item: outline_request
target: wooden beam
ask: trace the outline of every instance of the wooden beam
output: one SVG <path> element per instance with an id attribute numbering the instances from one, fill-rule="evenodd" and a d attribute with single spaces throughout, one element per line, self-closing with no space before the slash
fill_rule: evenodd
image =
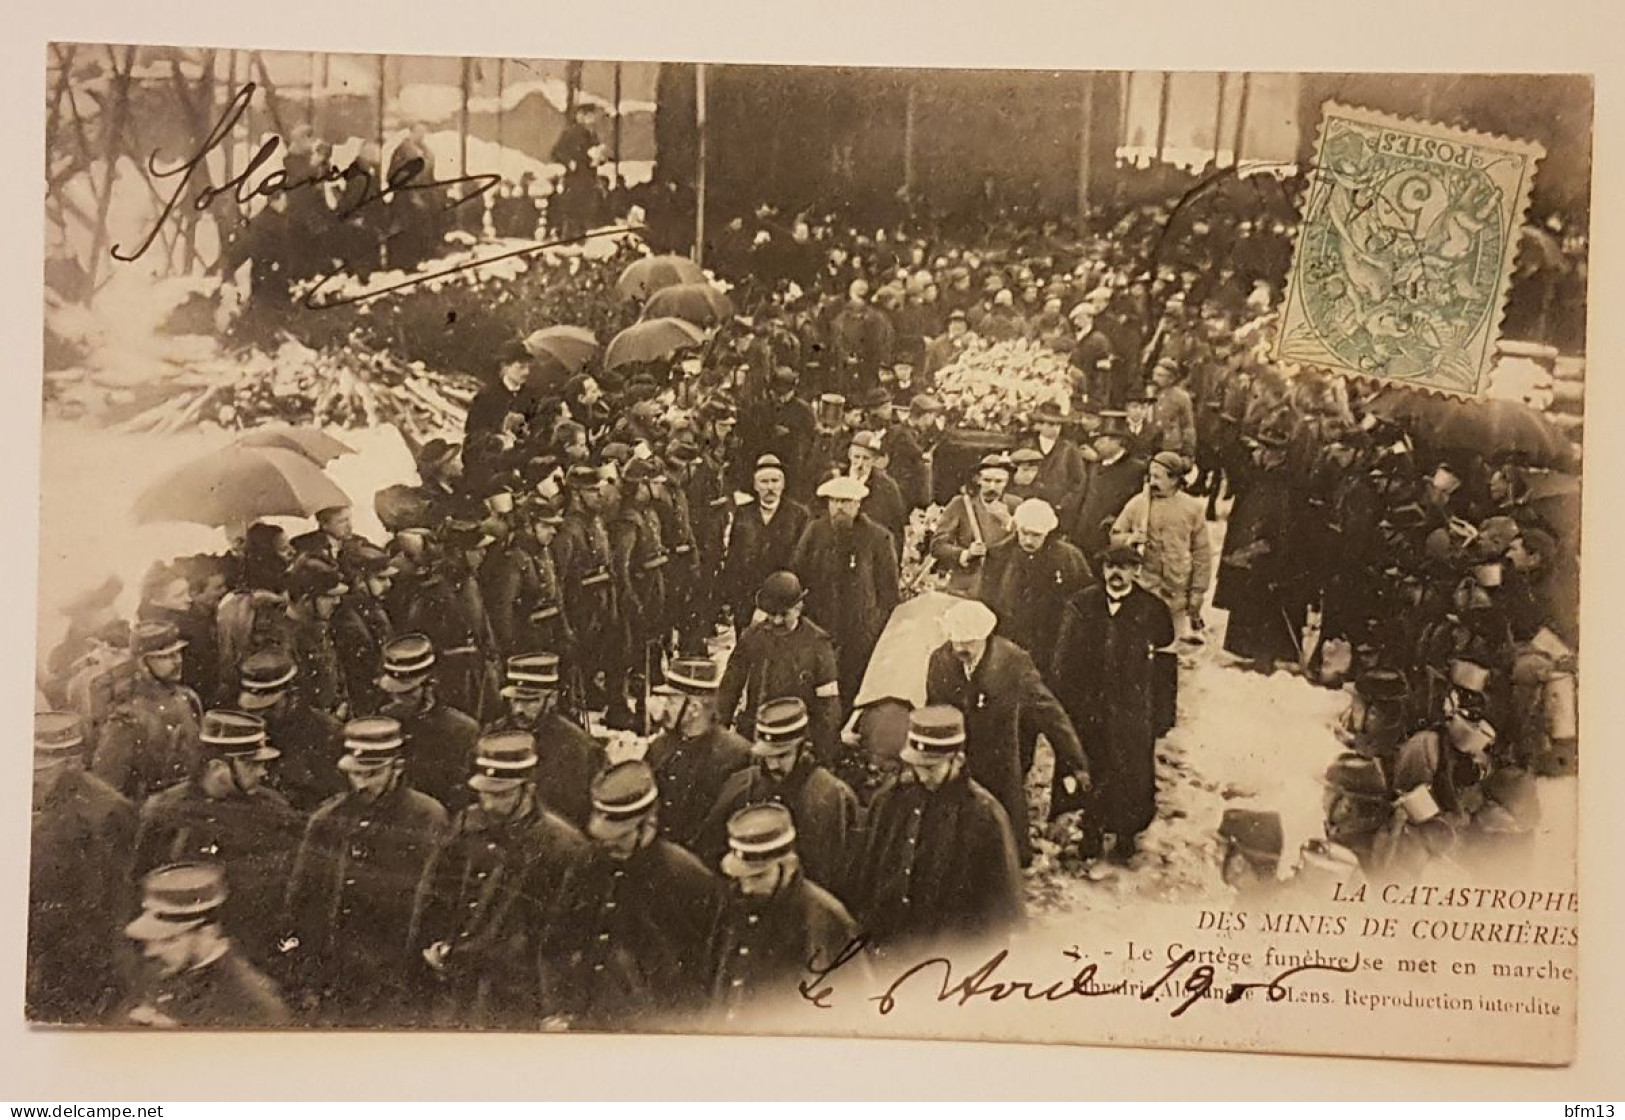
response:
<path id="1" fill-rule="evenodd" d="M 622 62 L 615 61 L 613 71 L 613 93 L 612 154 L 614 170 L 614 185 L 618 188 L 621 184 L 622 141 Z"/>
<path id="2" fill-rule="evenodd" d="M 1246 126 L 1250 102 L 1251 82 L 1250 72 L 1242 72 L 1233 147 L 1233 156 L 1235 164 L 1239 166 L 1242 160 Z"/>
<path id="3" fill-rule="evenodd" d="M 1164 162 L 1168 123 L 1172 73 L 1164 70 L 1161 75 L 1158 125 L 1157 129 L 1155 158 L 1158 163 Z"/>
<path id="4" fill-rule="evenodd" d="M 250 53 L 253 66 L 257 69 L 260 79 L 260 84 L 265 94 L 267 106 L 277 133 L 285 138 L 288 134 L 278 107 L 278 94 L 265 65 L 261 52 L 255 51 Z"/>
<path id="5" fill-rule="evenodd" d="M 1090 72 L 1085 74 L 1082 93 L 1077 184 L 1077 209 L 1080 225 L 1088 215 L 1091 203 L 1091 170 L 1094 136 L 1095 90 L 1096 74 Z"/>
<path id="6" fill-rule="evenodd" d="M 459 121 L 459 176 L 469 175 L 468 162 L 468 150 L 470 119 L 469 103 L 471 94 L 472 70 L 472 60 L 465 55 L 461 60 L 460 90 L 461 98 Z"/>
<path id="7" fill-rule="evenodd" d="M 121 71 L 118 56 L 113 47 L 106 48 L 112 69 L 111 85 L 113 104 L 109 116 L 103 123 L 105 135 L 104 154 L 106 162 L 103 180 L 97 192 L 96 222 L 93 232 L 90 256 L 87 266 L 87 300 L 98 290 L 97 277 L 100 270 L 102 256 L 108 245 L 107 222 L 116 172 L 116 166 L 125 120 L 128 114 L 128 100 L 130 80 L 137 48 L 132 46 L 125 49 L 124 64 Z"/>
<path id="8" fill-rule="evenodd" d="M 1217 90 L 1215 100 L 1215 108 L 1212 159 L 1215 169 L 1219 165 L 1222 142 L 1222 126 L 1228 74 L 1221 70 L 1217 76 Z"/>
<path id="9" fill-rule="evenodd" d="M 697 63 L 695 74 L 696 115 L 697 135 L 696 200 L 696 216 L 694 260 L 702 266 L 704 257 L 708 152 L 707 147 L 706 70 L 705 63 Z"/>

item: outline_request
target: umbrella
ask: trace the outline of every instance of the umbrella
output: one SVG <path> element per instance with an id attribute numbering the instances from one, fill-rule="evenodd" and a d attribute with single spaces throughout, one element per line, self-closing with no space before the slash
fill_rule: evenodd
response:
<path id="1" fill-rule="evenodd" d="M 1385 388 L 1366 404 L 1370 413 L 1406 426 L 1419 442 L 1434 450 L 1475 452 L 1487 457 L 1500 453 L 1519 453 L 1530 467 L 1567 468 L 1578 462 L 1578 449 L 1560 429 L 1539 412 L 1516 400 L 1439 398 L 1424 393 L 1396 388 Z"/>
<path id="2" fill-rule="evenodd" d="M 894 607 L 872 653 L 854 704 L 856 709 L 885 700 L 903 700 L 916 707 L 925 705 L 927 664 L 931 653 L 945 642 L 940 620 L 945 612 L 964 599 L 945 592 L 927 591 Z"/>
<path id="3" fill-rule="evenodd" d="M 614 369 L 626 364 L 664 359 L 680 350 L 700 345 L 704 340 L 704 332 L 698 327 L 682 319 L 666 317 L 638 322 L 615 336 L 606 347 L 604 365 L 606 369 Z"/>
<path id="4" fill-rule="evenodd" d="M 306 427 L 272 427 L 249 432 L 234 442 L 241 447 L 273 448 L 292 451 L 304 456 L 321 467 L 342 456 L 355 453 L 355 449 L 319 429 Z"/>
<path id="5" fill-rule="evenodd" d="M 709 282 L 679 284 L 663 288 L 651 296 L 645 307 L 644 315 L 651 318 L 666 316 L 679 318 L 703 326 L 717 325 L 734 317 L 734 306 L 729 297 Z"/>
<path id="6" fill-rule="evenodd" d="M 556 363 L 568 375 L 576 374 L 601 353 L 601 348 L 593 332 L 586 328 L 575 326 L 552 326 L 534 331 L 524 339 L 524 346 L 537 361 Z"/>
<path id="7" fill-rule="evenodd" d="M 644 257 L 627 266 L 617 281 L 616 289 L 624 300 L 646 300 L 661 289 L 680 284 L 702 283 L 706 279 L 699 265 L 687 257 L 672 255 Z"/>
<path id="8" fill-rule="evenodd" d="M 174 468 L 146 489 L 136 501 L 134 511 L 138 523 L 178 521 L 225 527 L 273 516 L 308 517 L 325 508 L 350 504 L 347 496 L 315 463 L 300 453 L 277 447 L 249 447 L 233 444 Z"/>

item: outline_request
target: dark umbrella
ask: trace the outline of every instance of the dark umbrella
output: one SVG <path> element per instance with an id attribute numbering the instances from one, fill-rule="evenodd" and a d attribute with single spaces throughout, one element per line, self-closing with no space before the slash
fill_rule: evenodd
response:
<path id="1" fill-rule="evenodd" d="M 306 427 L 273 427 L 252 431 L 235 440 L 239 446 L 281 449 L 298 452 L 321 467 L 342 456 L 355 453 L 355 449 L 319 429 Z"/>
<path id="2" fill-rule="evenodd" d="M 676 317 L 701 326 L 719 325 L 734 316 L 734 306 L 728 296 L 710 283 L 702 282 L 675 285 L 661 289 L 651 297 L 645 307 L 644 314 L 647 318 Z"/>
<path id="3" fill-rule="evenodd" d="M 617 280 L 616 289 L 624 300 L 646 300 L 661 289 L 675 285 L 705 282 L 706 277 L 698 264 L 688 258 L 674 255 L 644 257 L 628 265 Z"/>
<path id="4" fill-rule="evenodd" d="M 314 462 L 299 452 L 276 447 L 249 447 L 233 444 L 174 468 L 146 489 L 135 502 L 134 513 L 139 524 L 167 521 L 191 522 L 218 527 L 239 526 L 268 516 L 309 517 L 323 509 L 350 504 L 347 496 Z"/>
<path id="5" fill-rule="evenodd" d="M 1473 452 L 1489 457 L 1497 454 L 1516 453 L 1531 467 L 1558 469 L 1571 468 L 1578 460 L 1578 448 L 1548 418 L 1520 402 L 1496 399 L 1440 398 L 1412 390 L 1386 387 L 1366 404 L 1369 412 L 1407 427 L 1419 442 L 1434 450 Z"/>
<path id="6" fill-rule="evenodd" d="M 622 331 L 611 340 L 605 352 L 604 367 L 611 370 L 630 363 L 662 360 L 681 350 L 700 345 L 704 339 L 704 333 L 699 327 L 682 319 L 668 317 L 641 321 Z"/>
<path id="7" fill-rule="evenodd" d="M 524 339 L 524 346 L 535 359 L 546 364 L 557 364 L 567 376 L 576 374 L 599 355 L 602 349 L 591 330 L 576 326 L 552 326 L 534 331 Z"/>

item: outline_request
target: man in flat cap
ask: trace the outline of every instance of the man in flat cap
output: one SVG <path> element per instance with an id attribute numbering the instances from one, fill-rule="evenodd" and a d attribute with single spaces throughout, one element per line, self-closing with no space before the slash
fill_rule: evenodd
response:
<path id="1" fill-rule="evenodd" d="M 291 1025 L 293 1017 L 276 986 L 243 955 L 229 935 L 223 912 L 230 897 L 225 869 L 215 862 L 175 863 L 149 872 L 141 881 L 141 913 L 123 929 L 126 936 L 140 944 L 142 955 L 158 965 L 151 981 L 131 994 L 113 1024 L 169 1028 L 265 1028 Z"/>
<path id="2" fill-rule="evenodd" d="M 608 726 L 629 730 L 634 723 L 626 692 L 630 638 L 612 569 L 612 548 L 604 517 L 605 497 L 601 479 L 594 468 L 579 464 L 566 474 L 567 505 L 564 519 L 552 546 L 564 592 L 564 604 L 571 630 L 582 639 L 575 668 L 582 676 L 581 687 L 576 690 L 583 705 L 593 706 L 590 691 L 599 672 L 604 677 L 602 698 Z"/>
<path id="3" fill-rule="evenodd" d="M 1213 554 L 1202 500 L 1181 490 L 1188 462 L 1177 452 L 1161 451 L 1152 457 L 1144 489 L 1130 498 L 1112 525 L 1112 543 L 1135 547 L 1141 554 L 1140 584 L 1164 601 L 1174 618 L 1176 634 L 1181 638 L 1200 642 L 1203 606 L 1212 578 Z"/>
<path id="4" fill-rule="evenodd" d="M 309 821 L 291 873 L 286 902 L 290 934 L 279 943 L 295 990 L 321 1026 L 410 1026 L 412 1009 L 421 1005 L 421 968 L 408 937 L 415 889 L 431 856 L 447 835 L 450 820 L 438 801 L 404 784 L 403 731 L 396 719 L 372 717 L 348 722 L 344 735 L 345 753 L 339 763 L 350 790 L 320 807 Z"/>
<path id="5" fill-rule="evenodd" d="M 137 827 L 136 809 L 118 791 L 85 769 L 86 745 L 81 716 L 67 712 L 43 712 L 35 715 L 34 734 L 25 1006 L 29 1022 L 82 1023 L 99 1020 L 111 1007 L 119 990 L 114 951 L 115 931 L 127 904 L 128 860 Z"/>
<path id="6" fill-rule="evenodd" d="M 944 506 L 932 537 L 931 554 L 939 569 L 949 573 L 948 589 L 958 594 L 974 596 L 980 592 L 982 572 L 988 552 L 1014 535 L 1011 511 L 1004 498 L 1012 473 L 1012 467 L 1007 457 L 994 452 L 981 460 L 970 484 Z"/>
<path id="7" fill-rule="evenodd" d="M 665 574 L 671 559 L 662 524 L 652 496 L 652 482 L 661 472 L 652 458 L 633 458 L 622 471 L 622 499 L 615 511 L 609 515 L 607 526 L 611 547 L 611 567 L 615 573 L 623 612 L 630 630 L 633 673 L 646 684 L 651 656 L 657 661 L 669 645 Z"/>
<path id="8" fill-rule="evenodd" d="M 867 489 L 853 478 L 842 476 L 824 482 L 817 495 L 827 502 L 828 511 L 810 522 L 798 543 L 790 565 L 807 591 L 806 614 L 830 635 L 836 645 L 840 670 L 840 695 L 855 698 L 874 646 L 900 597 L 898 550 L 890 534 L 860 511 Z"/>
<path id="9" fill-rule="evenodd" d="M 897 484 L 908 510 L 923 509 L 934 502 L 934 453 L 944 429 L 944 412 L 942 402 L 932 394 L 920 393 L 911 398 L 905 420 L 891 428 L 886 437 L 887 469 Z"/>
<path id="10" fill-rule="evenodd" d="M 481 737 L 468 784 L 479 800 L 456 816 L 447 839 L 431 859 L 416 890 L 410 940 L 431 968 L 449 981 L 449 1025 L 534 1030 L 551 1011 L 537 937 L 559 901 L 566 879 L 585 861 L 588 843 L 572 824 L 546 809 L 537 789 L 538 757 L 536 740 L 525 731 L 501 731 Z"/>
<path id="11" fill-rule="evenodd" d="M 804 702 L 797 697 L 780 697 L 762 704 L 755 715 L 751 765 L 728 778 L 699 833 L 697 852 L 709 862 L 721 858 L 726 848 L 729 821 L 741 807 L 764 802 L 779 802 L 789 807 L 799 824 L 801 857 L 810 878 L 839 897 L 846 897 L 861 841 L 861 807 L 851 787 L 824 767 L 810 748 L 808 711 Z"/>
<path id="12" fill-rule="evenodd" d="M 743 632 L 727 662 L 718 694 L 718 709 L 721 720 L 748 738 L 754 734 L 754 717 L 761 704 L 772 698 L 796 697 L 810 714 L 810 745 L 818 760 L 832 766 L 840 751 L 839 730 L 842 715 L 837 651 L 828 633 L 804 616 L 805 591 L 795 573 L 781 570 L 766 577 L 757 593 L 754 606 L 760 617 Z"/>
<path id="13" fill-rule="evenodd" d="M 641 759 L 613 764 L 595 779 L 592 791 L 593 813 L 586 832 L 593 845 L 582 867 L 571 877 L 545 928 L 541 959 L 550 972 L 547 984 L 553 1000 L 552 1015 L 583 1029 L 633 1029 L 670 1022 L 701 1008 L 713 989 L 716 938 L 725 899 L 723 884 L 694 855 L 658 835 L 661 795 L 652 769 Z"/>
<path id="14" fill-rule="evenodd" d="M 346 789 L 343 777 L 335 767 L 342 753 L 343 723 L 331 714 L 312 707 L 297 686 L 298 669 L 290 652 L 273 647 L 247 655 L 241 663 L 236 708 L 264 719 L 269 740 L 281 753 L 272 783 L 298 813 L 308 814 L 323 802 Z"/>
<path id="15" fill-rule="evenodd" d="M 998 936 L 1023 920 L 1025 911 L 1015 842 L 1007 815 L 996 798 L 966 773 L 964 713 L 949 705 L 928 705 L 910 713 L 907 742 L 900 756 L 904 769 L 876 793 L 867 817 L 865 849 L 853 891 L 853 913 L 877 950 L 901 956 L 910 946 L 935 948 L 952 939 L 971 941 Z"/>
<path id="16" fill-rule="evenodd" d="M 92 762 L 93 773 L 137 804 L 153 793 L 187 779 L 198 757 L 198 731 L 203 709 L 196 693 L 181 683 L 182 655 L 186 644 L 172 622 L 140 622 L 132 630 L 131 650 L 136 666 L 128 700 L 109 716 L 101 731 Z"/>
<path id="17" fill-rule="evenodd" d="M 908 508 L 896 483 L 879 464 L 883 456 L 882 437 L 879 432 L 861 429 L 853 432 L 847 450 L 847 475 L 865 487 L 867 491 L 861 506 L 862 512 L 890 533 L 897 549 L 901 553 L 908 516 Z"/>
<path id="18" fill-rule="evenodd" d="M 485 729 L 489 733 L 517 731 L 532 735 L 539 755 L 533 778 L 537 792 L 545 806 L 578 827 L 584 827 L 590 813 L 590 782 L 604 766 L 604 750 L 588 732 L 561 713 L 561 663 L 558 655 L 543 651 L 513 655 L 506 661 L 506 682 L 501 692 L 509 711 Z"/>
<path id="19" fill-rule="evenodd" d="M 303 818 L 265 781 L 269 767 L 281 754 L 267 739 L 266 726 L 258 716 L 228 709 L 206 711 L 200 732 L 202 758 L 188 781 L 153 795 L 141 807 L 131 872 L 138 878 L 164 864 L 197 860 L 219 863 L 234 886 L 222 912 L 229 928 L 237 933 L 247 957 L 263 968 L 272 965 L 284 890 L 304 825 Z"/>
<path id="20" fill-rule="evenodd" d="M 342 718 L 348 713 L 347 695 L 331 624 L 349 587 L 337 565 L 313 554 L 297 559 L 289 572 L 290 616 L 292 623 L 292 651 L 299 669 L 299 681 L 307 700 L 313 707 Z"/>
<path id="21" fill-rule="evenodd" d="M 375 683 L 382 672 L 383 646 L 394 636 L 394 627 L 385 605 L 400 567 L 388 553 L 369 544 L 360 543 L 351 551 L 350 564 L 354 583 L 330 621 L 330 630 L 351 714 L 358 716 L 376 714 L 385 700 Z"/>
<path id="22" fill-rule="evenodd" d="M 693 850 L 706 817 L 729 776 L 750 766 L 749 743 L 722 723 L 716 701 L 722 670 L 711 658 L 675 658 L 667 667 L 663 684 L 654 690 L 661 731 L 651 740 L 645 757 L 660 784 L 660 835 Z"/>
<path id="23" fill-rule="evenodd" d="M 752 624 L 755 614 L 755 599 L 765 579 L 773 573 L 787 569 L 801 535 L 812 516 L 804 505 L 785 496 L 786 474 L 779 456 L 767 453 L 757 460 L 752 482 L 755 501 L 736 508 L 727 545 L 727 555 L 721 577 L 733 615 L 736 633 L 742 635 Z"/>
<path id="24" fill-rule="evenodd" d="M 716 940 L 714 998 L 725 1021 L 734 1019 L 753 1001 L 787 1000 L 796 996 L 796 986 L 812 964 L 832 965 L 857 936 L 857 926 L 844 905 L 806 872 L 801 855 L 807 838 L 800 814 L 778 801 L 743 806 L 730 814 L 725 823 L 726 849 L 719 866 L 733 886 Z M 851 974 L 842 972 L 843 979 L 856 986 L 863 980 L 861 963 Z"/>
<path id="25" fill-rule="evenodd" d="M 454 813 L 467 801 L 465 780 L 479 734 L 479 725 L 472 716 L 441 701 L 435 670 L 439 654 L 433 643 L 423 634 L 404 634 L 387 644 L 384 651 L 384 672 L 377 684 L 390 699 L 380 713 L 400 726 L 405 744 L 399 756 L 404 760 L 404 782 Z"/>
<path id="26" fill-rule="evenodd" d="M 927 669 L 926 692 L 928 704 L 950 704 L 964 714 L 966 768 L 968 775 L 994 796 L 1004 808 L 1012 829 L 1019 862 L 1025 867 L 1032 859 L 1024 778 L 1033 761 L 1031 747 L 1037 733 L 1045 735 L 1055 753 L 1055 786 L 1074 797 L 1089 786 L 1090 765 L 1068 715 L 1046 684 L 1030 656 L 1010 640 L 994 635 L 997 618 L 983 602 L 967 599 L 949 608 L 941 620 L 945 642 L 931 654 Z"/>
<path id="27" fill-rule="evenodd" d="M 1156 817 L 1155 750 L 1159 729 L 1157 652 L 1174 641 L 1173 620 L 1164 602 L 1136 583 L 1140 555 L 1128 546 L 1115 546 L 1101 556 L 1101 582 L 1072 598 L 1064 613 L 1049 677 L 1056 684 L 1056 693 L 1083 740 L 1089 743 L 1094 785 L 1092 805 L 1083 817 L 1085 858 L 1109 854 L 1125 862 L 1134 854 L 1137 836 Z M 1103 833 L 1116 837 L 1111 853 L 1103 849 Z"/>

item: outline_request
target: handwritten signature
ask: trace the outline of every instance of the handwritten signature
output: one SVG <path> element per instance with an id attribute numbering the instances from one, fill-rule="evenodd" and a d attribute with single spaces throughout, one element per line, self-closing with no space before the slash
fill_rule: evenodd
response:
<path id="1" fill-rule="evenodd" d="M 438 209 L 446 211 L 474 201 L 501 184 L 500 174 L 488 173 L 419 181 L 427 162 L 420 156 L 404 160 L 380 181 L 372 169 L 354 162 L 344 167 L 330 165 L 305 176 L 291 176 L 284 167 L 261 173 L 285 142 L 275 134 L 266 138 L 240 171 L 218 186 L 208 181 L 208 156 L 228 141 L 258 89 L 251 81 L 236 91 L 196 152 L 170 167 L 160 167 L 158 149 L 148 157 L 148 170 L 156 180 L 176 179 L 174 188 L 144 238 L 132 250 L 115 243 L 110 250 L 114 258 L 128 263 L 140 259 L 152 246 L 164 225 L 184 202 L 190 185 L 198 183 L 187 204 L 202 213 L 228 194 L 239 206 L 261 199 L 321 188 L 335 182 L 355 194 L 331 213 L 334 223 L 344 223 L 365 210 L 404 194 L 468 185 Z M 642 227 L 627 225 L 589 231 L 578 235 L 539 242 L 458 263 L 357 294 L 319 300 L 318 296 L 340 277 L 351 271 L 350 262 L 339 260 L 339 267 L 316 280 L 302 299 L 308 310 L 326 310 L 359 302 L 508 259 L 527 256 L 592 237 L 642 232 Z M 405 230 L 399 227 L 382 240 L 385 245 Z"/>
<path id="2" fill-rule="evenodd" d="M 1107 985 L 1098 979 L 1099 967 L 1074 946 L 1062 954 L 1078 964 L 1070 976 L 1049 980 L 1004 977 L 1002 973 L 1011 955 L 1008 949 L 998 949 L 970 971 L 962 973 L 955 961 L 945 955 L 924 958 L 897 973 L 883 991 L 867 997 L 882 1017 L 890 1014 L 898 1007 L 904 990 L 918 977 L 936 976 L 936 989 L 926 988 L 933 1002 L 964 1007 L 979 999 L 993 1004 L 1011 1000 L 1051 1003 L 1072 999 L 1130 995 L 1147 1002 L 1165 993 L 1179 1000 L 1169 1017 L 1178 1018 L 1215 989 L 1215 968 L 1207 963 L 1187 969 L 1198 957 L 1193 949 L 1179 955 L 1152 983 L 1136 988 L 1126 979 Z M 819 1009 L 832 1009 L 835 988 L 829 979 L 865 952 L 871 943 L 865 934 L 852 938 L 827 961 L 815 954 L 797 988 L 802 998 Z M 1352 973 L 1361 966 L 1359 954 L 1344 964 L 1307 964 L 1290 968 L 1265 981 L 1231 983 L 1220 988 L 1224 1005 L 1239 1003 L 1250 991 L 1262 989 L 1271 1003 L 1289 998 L 1284 982 L 1294 976 L 1313 971 Z"/>

